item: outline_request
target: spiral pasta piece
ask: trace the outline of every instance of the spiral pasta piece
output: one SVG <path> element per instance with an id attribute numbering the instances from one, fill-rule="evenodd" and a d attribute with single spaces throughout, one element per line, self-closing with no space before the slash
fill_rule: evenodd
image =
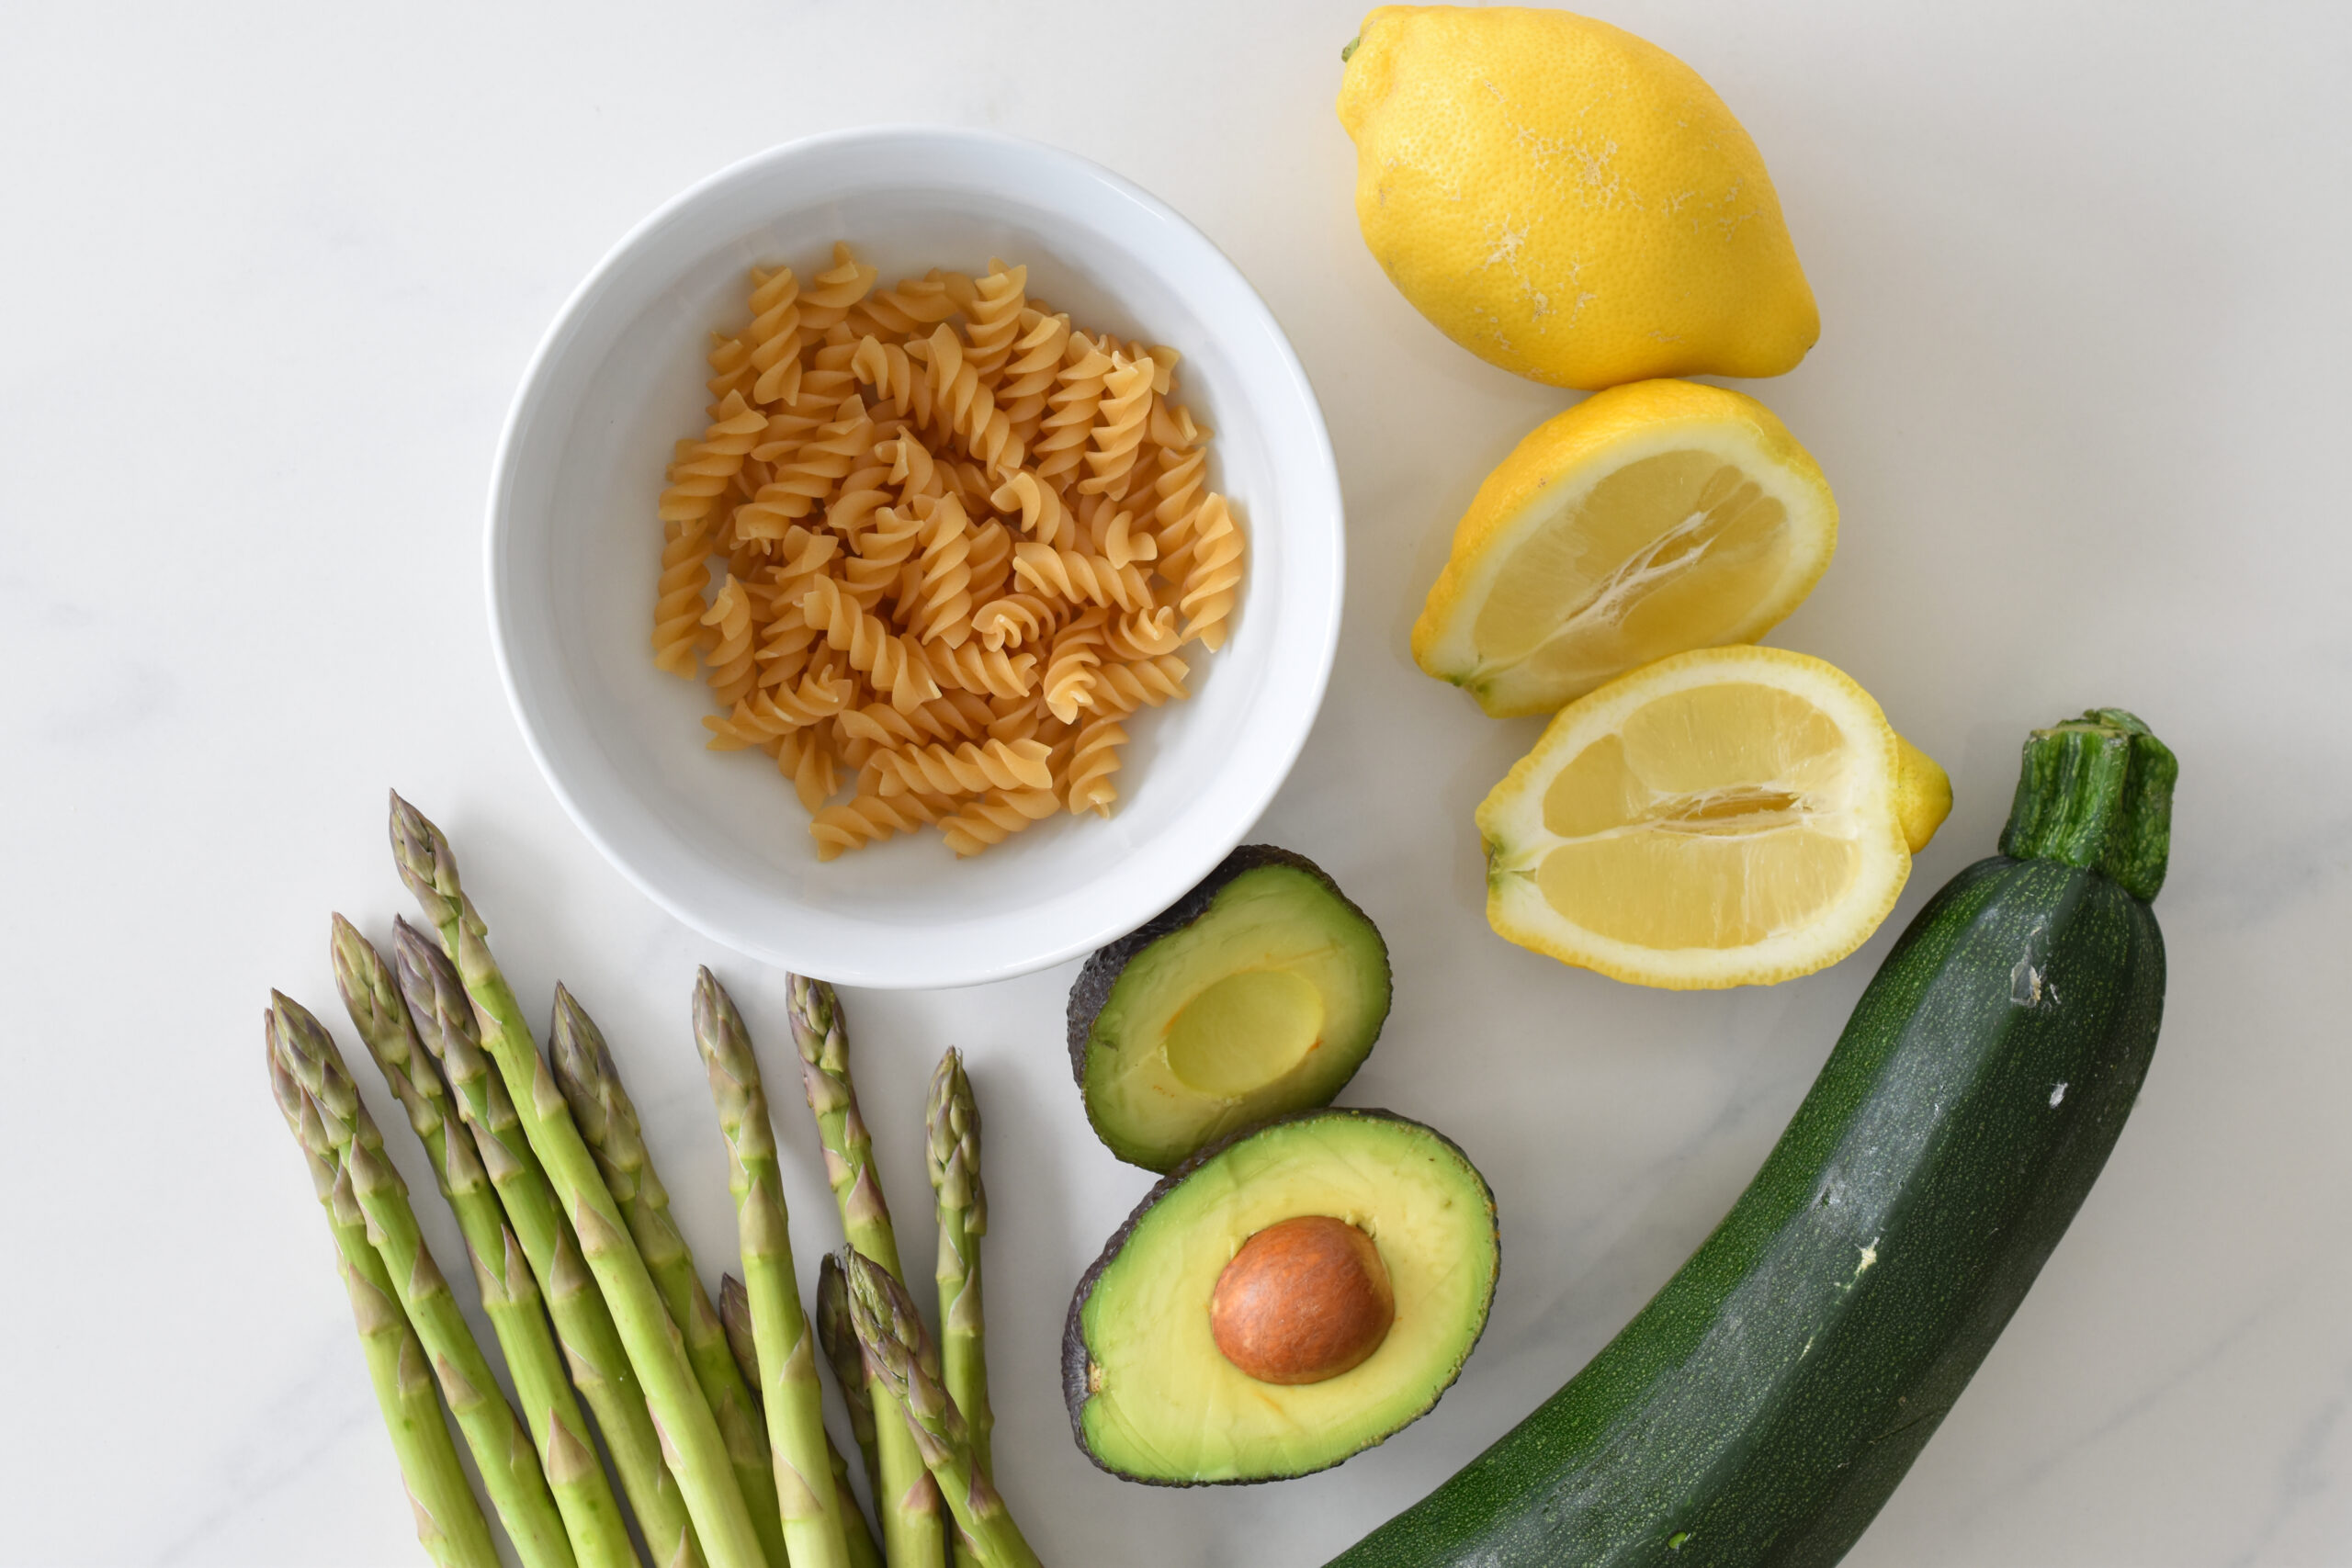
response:
<path id="1" fill-rule="evenodd" d="M 893 414 L 911 418 L 918 426 L 928 426 L 933 420 L 933 389 L 927 367 L 911 358 L 902 344 L 884 343 L 870 334 L 859 340 L 851 358 L 851 372 L 858 382 L 873 388 L 877 405 L 886 400 Z"/>
<path id="2" fill-rule="evenodd" d="M 786 395 L 787 379 L 797 382 L 802 326 L 799 285 L 791 268 L 786 266 L 763 275 L 754 270 L 751 306 L 754 318 L 743 339 L 749 349 L 749 367 L 754 378 L 751 400 L 763 404 L 775 402 Z"/>
<path id="3" fill-rule="evenodd" d="M 1068 768 L 1063 801 L 1072 816 L 1092 811 L 1107 818 L 1118 793 L 1110 777 L 1121 766 L 1117 749 L 1126 744 L 1129 737 L 1115 716 L 1106 716 L 1088 721 L 1077 730 Z"/>
<path id="4" fill-rule="evenodd" d="M 876 446 L 876 457 L 879 459 L 887 455 L 890 463 L 889 482 L 899 487 L 900 507 L 910 506 L 917 498 L 945 494 L 945 485 L 933 455 L 921 442 L 904 434 Z"/>
<path id="5" fill-rule="evenodd" d="M 1118 509 L 1099 528 L 1099 537 L 1093 541 L 1093 550 L 1115 570 L 1123 569 L 1136 561 L 1150 561 L 1157 558 L 1159 552 L 1157 541 L 1149 532 L 1137 526 L 1133 513 Z"/>
<path id="6" fill-rule="evenodd" d="M 763 689 L 783 685 L 801 678 L 812 667 L 814 651 L 824 645 L 821 636 L 807 626 L 795 604 L 775 617 L 762 628 L 755 656 L 759 668 L 757 686 Z"/>
<path id="7" fill-rule="evenodd" d="M 1023 451 L 1012 434 L 1010 423 L 952 328 L 942 322 L 928 340 L 921 340 L 922 358 L 927 362 L 934 401 L 933 421 L 959 437 L 966 453 L 990 468 L 1009 469 L 1019 466 Z"/>
<path id="8" fill-rule="evenodd" d="M 914 511 L 884 507 L 876 511 L 869 526 L 854 545 L 854 554 L 844 562 L 841 575 L 843 587 L 865 611 L 872 612 L 899 583 L 904 566 L 919 551 L 925 523 Z"/>
<path id="9" fill-rule="evenodd" d="M 1058 491 L 1032 470 L 1016 468 L 989 496 L 990 505 L 1008 515 L 1018 512 L 1022 532 L 1035 536 L 1038 543 L 1062 549 L 1076 546 L 1078 532 L 1075 519 L 1065 505 Z"/>
<path id="10" fill-rule="evenodd" d="M 821 726 L 783 732 L 769 741 L 779 773 L 791 781 L 802 807 L 814 814 L 839 790 L 839 774 L 831 748 Z"/>
<path id="11" fill-rule="evenodd" d="M 1048 394 L 1048 410 L 1035 444 L 1035 468 L 1040 479 L 1062 484 L 1080 472 L 1110 371 L 1115 367 L 1111 356 L 1084 334 L 1072 332 L 1065 349 L 1065 365 L 1058 374 L 1057 389 Z"/>
<path id="12" fill-rule="evenodd" d="M 673 464 L 673 480 L 660 498 L 659 515 L 663 522 L 700 521 L 710 515 L 766 425 L 765 417 L 746 404 L 739 393 L 729 392 L 695 452 Z"/>
<path id="13" fill-rule="evenodd" d="M 1096 673 L 1101 664 L 1107 613 L 1098 608 L 1083 614 L 1056 636 L 1041 686 L 1046 706 L 1055 717 L 1065 723 L 1075 722 L 1080 709 L 1092 705 Z"/>
<path id="14" fill-rule="evenodd" d="M 1105 626 L 1104 647 L 1108 656 L 1122 662 L 1132 662 L 1173 653 L 1185 639 L 1178 626 L 1178 607 L 1170 604 L 1153 611 L 1137 611 L 1122 615 Z"/>
<path id="15" fill-rule="evenodd" d="M 1070 549 L 1058 550 L 1031 540 L 1014 545 L 1014 574 L 1039 593 L 1048 593 L 1093 604 L 1129 610 L 1150 607 L 1151 596 L 1140 570 L 1134 565 L 1115 569 L 1107 559 Z"/>
<path id="16" fill-rule="evenodd" d="M 750 346 L 742 338 L 731 338 L 715 333 L 710 334 L 710 347 L 705 355 L 712 374 L 706 383 L 713 413 L 731 391 L 749 395 L 753 377 L 750 365 Z"/>
<path id="17" fill-rule="evenodd" d="M 1053 781 L 1047 761 L 1051 748 L 1038 741 L 989 739 L 982 745 L 968 741 L 951 749 L 944 745 L 921 745 L 876 752 L 866 761 L 864 773 L 875 781 L 877 794 L 887 797 L 910 792 L 938 794 L 980 794 L 991 790 L 1051 789 Z"/>
<path id="18" fill-rule="evenodd" d="M 1047 410 L 1049 395 L 1058 384 L 1063 355 L 1071 330 L 1068 315 L 1042 314 L 1033 309 L 1023 312 L 1022 331 L 1001 372 L 996 395 L 1016 435 L 1025 446 L 1035 439 Z"/>
<path id="19" fill-rule="evenodd" d="M 1147 441 L 1170 456 L 1189 452 L 1205 441 L 1208 433 L 1195 424 L 1189 412 L 1182 405 L 1170 402 L 1166 400 L 1167 388 L 1159 386 L 1147 426 Z M 1159 355 L 1174 352 L 1162 348 L 1153 350 L 1156 365 Z"/>
<path id="20" fill-rule="evenodd" d="M 770 468 L 788 461 L 803 443 L 820 431 L 834 411 L 831 404 L 820 409 L 813 401 L 805 406 L 796 401 L 767 411 L 765 426 L 747 457 L 747 466 L 754 461 Z"/>
<path id="21" fill-rule="evenodd" d="M 1148 357 L 1131 362 L 1114 355 L 1114 366 L 1104 377 L 1103 393 L 1091 436 L 1094 448 L 1084 456 L 1090 474 L 1080 481 L 1080 491 L 1122 494 L 1145 434 L 1153 391 L 1154 363 Z"/>
<path id="22" fill-rule="evenodd" d="M 709 683 L 720 703 L 732 705 L 755 685 L 757 671 L 750 598 L 741 581 L 730 573 L 721 582 L 701 621 L 715 633 L 707 657 Z"/>
<path id="23" fill-rule="evenodd" d="M 967 312 L 966 359 L 982 383 L 994 383 L 1010 356 L 1021 330 L 1021 316 L 1025 305 L 1026 266 L 1006 268 L 1001 262 L 992 260 L 989 275 L 974 280 L 974 299 Z"/>
<path id="24" fill-rule="evenodd" d="M 946 843 L 960 858 L 975 854 L 1059 811 L 1061 803 L 1052 790 L 1021 791 L 997 791 L 967 803 L 952 815 L 942 818 L 940 824 Z"/>
<path id="25" fill-rule="evenodd" d="M 853 696 L 854 683 L 844 678 L 811 674 L 796 687 L 756 693 L 736 703 L 729 714 L 704 716 L 703 724 L 712 733 L 707 748 L 716 750 L 763 749 L 779 735 L 821 723 L 844 710 Z"/>
<path id="26" fill-rule="evenodd" d="M 902 279 L 889 288 L 873 293 L 861 301 L 852 317 L 877 332 L 899 335 L 917 335 L 954 314 L 957 308 L 937 269 L 923 277 Z"/>
<path id="27" fill-rule="evenodd" d="M 882 487 L 888 483 L 889 467 L 875 463 L 871 451 L 860 460 L 865 466 L 852 468 L 841 480 L 824 508 L 824 526 L 838 536 L 853 541 L 872 521 L 877 510 L 894 502 L 893 492 Z"/>
<path id="28" fill-rule="evenodd" d="M 918 596 L 906 613 L 914 634 L 926 642 L 944 641 L 953 648 L 969 637 L 972 603 L 968 591 L 971 528 L 961 503 L 951 497 L 931 503 L 931 514 L 924 527 Z"/>
<path id="29" fill-rule="evenodd" d="M 1012 583 L 1012 537 L 1001 523 L 992 520 L 972 528 L 967 566 L 969 573 L 968 591 L 975 604 L 997 598 L 1005 592 Z"/>
<path id="30" fill-rule="evenodd" d="M 1153 480 L 1152 488 L 1156 500 L 1151 515 L 1159 548 L 1163 554 L 1182 545 L 1191 535 L 1193 518 L 1204 491 L 1206 450 L 1196 447 L 1178 452 L 1163 451 L 1162 468 Z"/>
<path id="31" fill-rule="evenodd" d="M 1196 518 L 1193 564 L 1186 576 L 1179 604 L 1186 617 L 1183 634 L 1187 640 L 1197 637 L 1212 651 L 1222 646 L 1229 628 L 1227 621 L 1235 603 L 1242 575 L 1243 537 L 1223 497 L 1213 493 L 1204 503 Z"/>
<path id="32" fill-rule="evenodd" d="M 791 525 L 778 542 L 777 555 L 781 557 L 767 567 L 771 583 L 767 592 L 771 616 L 797 612 L 797 602 L 815 577 L 826 573 L 842 550 L 843 541 L 835 534 Z"/>
<path id="33" fill-rule="evenodd" d="M 1139 707 L 1158 707 L 1171 700 L 1181 700 L 1188 695 L 1182 683 L 1189 671 L 1181 655 L 1171 654 L 1124 663 L 1106 664 L 1099 672 L 1095 694 L 1097 707 L 1105 712 L 1130 714 Z"/>
<path id="34" fill-rule="evenodd" d="M 952 802 L 910 792 L 888 798 L 861 793 L 843 805 L 827 807 L 814 813 L 809 829 L 820 861 L 831 862 L 843 852 L 934 823 L 955 807 Z"/>
<path id="35" fill-rule="evenodd" d="M 1027 694 L 1036 684 L 1036 660 L 1034 655 L 986 649 L 982 645 L 969 640 L 952 649 L 944 645 L 918 645 L 933 677 L 942 688 L 952 688 L 984 696 L 1015 697 Z"/>
<path id="36" fill-rule="evenodd" d="M 652 632 L 656 668 L 680 675 L 693 675 L 699 652 L 708 569 L 709 537 L 702 520 L 666 523 Z"/>
<path id="37" fill-rule="evenodd" d="M 1032 593 L 1018 592 L 989 600 L 974 612 L 971 627 L 983 647 L 991 651 L 1035 642 L 1056 627 L 1058 616 L 1047 600 Z"/>
<path id="38" fill-rule="evenodd" d="M 800 323 L 805 332 L 820 335 L 843 321 L 851 308 L 865 299 L 878 277 L 878 269 L 858 263 L 845 243 L 834 246 L 834 265 L 810 278 L 799 299 Z"/>

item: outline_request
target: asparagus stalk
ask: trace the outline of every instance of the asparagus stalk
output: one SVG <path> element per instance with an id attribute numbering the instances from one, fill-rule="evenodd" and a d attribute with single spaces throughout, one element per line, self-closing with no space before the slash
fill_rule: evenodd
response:
<path id="1" fill-rule="evenodd" d="M 380 1257 L 404 1311 L 427 1352 L 495 1507 L 526 1568 L 574 1568 L 575 1561 L 546 1475 L 526 1431 L 504 1399 L 419 1230 L 401 1178 L 381 1151 L 381 1141 L 329 1036 L 312 1015 L 281 993 L 273 993 L 272 1036 L 279 1060 L 300 1087 L 300 1109 L 295 1130 L 316 1157 L 335 1163 L 365 1214 L 368 1237 Z"/>
<path id="2" fill-rule="evenodd" d="M 873 1163 L 870 1135 L 859 1113 L 848 1066 L 846 1036 L 837 997 L 830 985 L 792 975 L 788 979 L 788 1018 L 803 1063 L 803 1088 L 819 1127 L 830 1182 L 850 1247 L 903 1283 L 903 1275 L 889 1214 Z M 947 1555 L 946 1530 L 937 1489 L 905 1424 L 878 1418 L 888 1398 L 880 1372 L 868 1362 L 865 1371 L 869 1397 L 875 1408 L 878 1479 L 876 1500 L 890 1568 L 935 1568 Z"/>
<path id="3" fill-rule="evenodd" d="M 274 1096 L 297 1139 L 338 1248 L 338 1266 L 351 1300 L 374 1392 L 401 1471 L 420 1543 L 438 1568 L 498 1568 L 500 1560 L 487 1524 L 456 1453 L 422 1346 L 399 1303 L 380 1257 L 366 1237 L 365 1218 L 339 1167 L 312 1152 L 312 1140 L 303 1137 L 304 1099 L 300 1086 L 277 1057 L 273 1023 L 265 1016 L 265 1053 Z"/>
<path id="4" fill-rule="evenodd" d="M 849 1414 L 853 1436 L 860 1450 L 870 1488 L 882 1495 L 875 1415 L 861 1352 L 850 1318 L 846 1282 L 838 1259 L 830 1252 L 821 1259 L 814 1314 L 820 1346 L 831 1366 Z"/>
<path id="5" fill-rule="evenodd" d="M 639 1562 L 568 1378 L 526 1259 L 488 1179 L 470 1133 L 458 1124 L 437 1067 L 424 1055 L 413 1020 L 391 974 L 371 944 L 339 913 L 332 919 L 331 956 L 345 1009 L 425 1150 L 442 1194 L 456 1214 L 468 1246 L 482 1300 L 581 1568 L 616 1568 Z"/>
<path id="6" fill-rule="evenodd" d="M 594 1414 L 643 1535 L 663 1568 L 693 1568 L 703 1561 L 683 1495 L 668 1467 L 637 1375 L 624 1350 L 619 1333 L 495 1070 L 481 1050 L 473 1010 L 457 976 L 430 937 L 400 920 L 394 946 L 400 987 L 419 1039 L 445 1073 L 458 1115 L 473 1144 L 546 1300 L 574 1383 Z"/>
<path id="7" fill-rule="evenodd" d="M 885 1425 L 902 1426 L 910 1433 L 980 1568 L 1040 1568 L 1039 1562 L 987 1475 L 977 1465 L 967 1424 L 943 1382 L 937 1355 L 913 1301 L 903 1285 L 873 1262 L 845 1248 L 842 1262 L 848 1283 L 853 1322 L 869 1366 L 878 1368 L 895 1407 L 905 1419 Z"/>
<path id="8" fill-rule="evenodd" d="M 401 875 L 437 930 L 483 1025 L 482 1043 L 516 1110 L 523 1133 L 537 1157 L 573 1230 L 645 1391 L 647 1403 L 711 1568 L 765 1568 L 765 1557 L 717 1424 L 644 1263 L 522 1015 L 521 1009 L 487 944 L 486 927 L 465 898 L 451 849 L 439 829 L 395 794 L 391 796 L 390 835 Z"/>
<path id="9" fill-rule="evenodd" d="M 982 1472 L 992 1476 L 990 1444 L 993 1418 L 988 1394 L 984 1352 L 979 1239 L 987 1231 L 986 1196 L 980 1177 L 980 1120 L 960 1053 L 951 1046 L 933 1073 L 927 1107 L 927 1168 L 935 1195 L 939 1238 L 935 1277 L 939 1294 L 940 1348 L 946 1389 L 966 1419 L 976 1462 Z"/>
<path id="10" fill-rule="evenodd" d="M 557 1082 L 620 1211 L 673 1322 L 681 1332 L 687 1358 L 721 1434 L 740 1487 L 769 1561 L 781 1568 L 788 1556 L 768 1443 L 747 1387 L 727 1344 L 726 1332 L 695 1267 L 691 1250 L 670 1213 L 668 1193 L 651 1166 L 638 1117 L 601 1031 L 568 991 L 558 987 L 548 1052 Z"/>
<path id="11" fill-rule="evenodd" d="M 745 1283 L 762 1377 L 762 1397 L 775 1463 L 776 1487 L 794 1568 L 848 1568 L 847 1535 L 828 1467 L 813 1338 L 798 1296 L 774 1134 L 756 1056 L 740 1015 L 707 967 L 699 970 L 693 1002 L 693 1032 L 707 1069 L 729 1156 L 729 1185 L 735 1197 Z"/>
<path id="12" fill-rule="evenodd" d="M 718 1309 L 731 1353 L 744 1379 L 755 1391 L 760 1382 L 759 1363 L 748 1294 L 741 1279 L 730 1274 L 722 1276 Z M 844 1517 L 844 1528 L 853 1568 L 885 1568 L 884 1559 L 852 1488 L 847 1463 L 829 1437 L 827 1455 Z M 856 1381 L 860 1396 L 865 1393 L 861 1373 Z M 820 1329 L 820 1345 L 831 1354 Z M 832 1265 L 831 1254 L 825 1255 L 824 1264 Z M 865 1413 L 870 1430 L 870 1406 Z"/>

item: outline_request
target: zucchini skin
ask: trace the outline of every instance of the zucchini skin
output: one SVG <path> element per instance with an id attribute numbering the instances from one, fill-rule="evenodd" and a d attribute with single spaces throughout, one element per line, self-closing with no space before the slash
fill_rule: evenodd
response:
<path id="1" fill-rule="evenodd" d="M 2148 1067 L 2161 1019 L 2165 959 L 2154 911 L 2103 874 L 2045 861 L 1992 857 L 1962 872 L 1920 911 L 1868 987 L 1816 1081 L 1757 1177 L 1716 1230 L 1623 1332 L 1556 1394 L 1440 1488 L 1335 1559 L 1330 1568 L 1511 1568 L 1560 1565 L 1834 1564 L 1864 1531 L 1989 1350 L 2080 1205 L 2113 1146 Z"/>

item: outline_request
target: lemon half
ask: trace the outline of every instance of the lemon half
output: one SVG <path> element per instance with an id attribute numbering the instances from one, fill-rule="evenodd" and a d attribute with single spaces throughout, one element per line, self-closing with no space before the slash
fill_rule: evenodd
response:
<path id="1" fill-rule="evenodd" d="M 1838 505 L 1817 465 L 1768 408 L 1737 391 L 1665 378 L 1602 391 L 1538 427 L 1487 478 L 1457 527 L 1451 555 L 1413 631 L 1413 654 L 1427 672 L 1463 686 L 1493 716 L 1550 712 L 1631 670 L 1687 649 L 1753 641 L 1794 610 L 1819 580 L 1836 548 Z"/>
<path id="2" fill-rule="evenodd" d="M 1739 647 L 1688 651 L 1617 681 L 1565 709 L 1477 810 L 1488 863 L 1488 920 L 1503 937 L 1541 953 L 1634 983 L 1677 989 L 1773 984 L 1825 967 L 1855 950 L 1884 919 L 1907 878 L 1913 849 L 1923 846 L 1950 807 L 1943 771 L 1894 731 L 1875 701 L 1848 676 L 1825 661 L 1776 649 Z"/>

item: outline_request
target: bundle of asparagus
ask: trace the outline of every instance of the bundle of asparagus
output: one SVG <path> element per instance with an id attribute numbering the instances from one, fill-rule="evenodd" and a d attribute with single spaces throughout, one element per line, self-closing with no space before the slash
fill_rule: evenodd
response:
<path id="1" fill-rule="evenodd" d="M 932 1083 L 925 1143 L 938 1219 L 939 1341 L 935 1346 L 909 1292 L 851 1076 L 839 999 L 823 982 L 789 978 L 789 1019 L 847 1246 L 823 1260 L 813 1320 L 798 1297 L 774 1125 L 742 1015 L 707 968 L 693 991 L 692 1031 L 710 1079 L 738 1216 L 741 1276 L 727 1275 L 715 1306 L 650 1163 L 638 1116 L 602 1032 L 560 985 L 544 1055 L 496 962 L 442 831 L 394 794 L 390 830 L 397 867 L 432 932 L 398 920 L 390 964 L 340 914 L 332 918 L 331 956 L 345 1010 L 419 1141 L 463 1236 L 480 1296 L 515 1393 L 511 1405 L 424 1238 L 409 1197 L 328 1029 L 293 999 L 273 991 L 264 1028 L 271 1089 L 303 1155 L 334 1235 L 368 1366 L 428 1557 L 445 1568 L 489 1568 L 500 1562 L 487 1518 L 465 1476 L 442 1411 L 454 1417 L 497 1517 L 526 1568 L 608 1568 L 642 1562 L 628 1518 L 660 1568 L 1035 1568 L 1036 1562 L 991 1483 L 978 1245 L 986 1228 L 977 1110 L 959 1054 L 948 1050 Z M 842 1392 L 880 1523 L 880 1546 L 823 1422 L 818 1347 Z M 592 1415 L 620 1485 L 617 1498 L 590 1436 Z"/>

